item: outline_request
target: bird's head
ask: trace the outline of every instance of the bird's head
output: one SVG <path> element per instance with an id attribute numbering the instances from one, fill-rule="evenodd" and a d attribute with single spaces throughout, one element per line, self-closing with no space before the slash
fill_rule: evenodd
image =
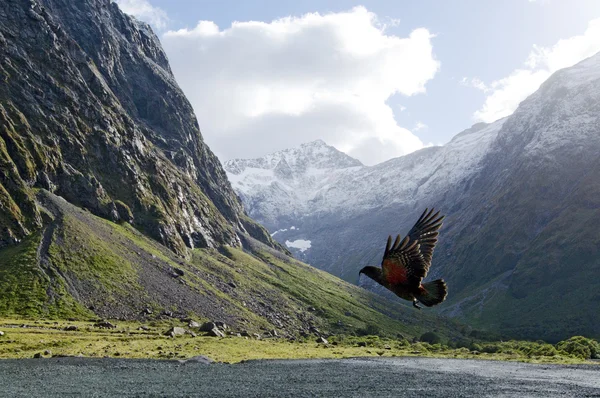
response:
<path id="1" fill-rule="evenodd" d="M 382 274 L 382 270 L 380 268 L 372 266 L 366 266 L 359 271 L 359 275 L 364 274 L 370 278 L 380 283 L 381 283 Z"/>

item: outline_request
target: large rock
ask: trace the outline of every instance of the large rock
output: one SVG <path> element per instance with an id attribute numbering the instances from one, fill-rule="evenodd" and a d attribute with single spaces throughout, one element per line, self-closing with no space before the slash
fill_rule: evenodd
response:
<path id="1" fill-rule="evenodd" d="M 102 328 L 111 329 L 115 329 L 117 326 L 108 321 L 99 321 L 94 324 L 95 327 Z"/>
<path id="2" fill-rule="evenodd" d="M 212 330 L 217 328 L 216 324 L 213 322 L 205 322 L 200 326 L 199 331 L 206 332 L 208 332 Z"/>
<path id="3" fill-rule="evenodd" d="M 184 363 L 201 364 L 209 365 L 210 364 L 214 363 L 215 361 L 210 358 L 207 357 L 202 355 L 203 356 L 196 356 L 185 360 Z"/>
<path id="4" fill-rule="evenodd" d="M 209 336 L 216 337 L 225 337 L 225 334 L 220 330 L 216 328 L 214 328 L 207 332 L 208 337 Z"/>
<path id="5" fill-rule="evenodd" d="M 168 330 L 165 334 L 172 337 L 185 335 L 186 331 L 184 328 L 180 327 L 172 327 L 172 328 Z"/>

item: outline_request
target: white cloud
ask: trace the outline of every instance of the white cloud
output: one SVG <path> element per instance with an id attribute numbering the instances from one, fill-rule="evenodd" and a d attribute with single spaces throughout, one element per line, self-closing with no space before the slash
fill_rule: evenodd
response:
<path id="1" fill-rule="evenodd" d="M 423 130 L 428 128 L 428 126 L 420 121 L 417 121 L 413 129 L 414 132 L 418 131 Z"/>
<path id="2" fill-rule="evenodd" d="M 138 19 L 148 23 L 159 29 L 163 29 L 167 27 L 168 18 L 165 11 L 157 7 L 153 6 L 146 0 L 115 0 L 119 7 L 124 13 L 135 16 Z"/>
<path id="3" fill-rule="evenodd" d="M 572 66 L 580 61 L 593 55 L 600 51 L 600 18 L 589 22 L 587 29 L 583 34 L 558 41 L 554 46 L 547 48 L 534 46 L 525 63 L 525 67 L 513 71 L 509 76 L 486 85 L 482 82 L 479 88 L 486 92 L 489 92 L 481 109 L 475 112 L 474 119 L 487 122 L 491 122 L 511 114 L 525 98 L 537 90 L 540 86 L 551 74 L 560 69 Z M 474 87 L 474 79 L 462 79 Z"/>
<path id="4" fill-rule="evenodd" d="M 469 87 L 475 88 L 479 90 L 485 92 L 489 92 L 491 88 L 487 86 L 481 79 L 477 77 L 471 78 L 463 77 L 460 82 L 460 84 Z"/>
<path id="5" fill-rule="evenodd" d="M 202 21 L 194 28 L 167 32 L 162 39 L 176 77 L 194 107 L 207 142 L 222 160 L 238 157 L 254 157 L 319 138 L 369 165 L 419 149 L 424 144 L 407 129 L 398 125 L 386 101 L 395 94 L 410 96 L 425 92 L 425 85 L 439 69 L 439 63 L 434 57 L 431 43 L 432 35 L 425 29 L 416 29 L 406 39 L 385 34 L 385 25 L 363 7 L 358 7 L 346 12 L 326 14 L 307 14 L 300 17 L 288 17 L 269 22 L 234 22 L 229 28 L 222 30 L 212 21 Z"/>

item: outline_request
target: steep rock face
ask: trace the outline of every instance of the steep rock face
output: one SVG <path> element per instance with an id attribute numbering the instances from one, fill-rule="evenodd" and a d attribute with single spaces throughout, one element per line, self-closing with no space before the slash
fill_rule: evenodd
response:
<path id="1" fill-rule="evenodd" d="M 129 222 L 179 253 L 187 247 L 212 247 L 224 244 L 240 246 L 237 231 L 247 231 L 266 243 L 274 245 L 266 231 L 246 216 L 218 160 L 203 141 L 192 108 L 175 82 L 164 53 L 157 38 L 148 26 L 124 14 L 110 0 L 7 0 L 0 4 L 0 162 L 0 246 L 18 241 L 41 226 L 43 222 L 30 188 L 45 188 L 102 217 Z"/>

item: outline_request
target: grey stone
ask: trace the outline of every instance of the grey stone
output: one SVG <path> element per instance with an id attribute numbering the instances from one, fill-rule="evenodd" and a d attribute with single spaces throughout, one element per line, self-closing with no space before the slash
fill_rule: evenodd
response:
<path id="1" fill-rule="evenodd" d="M 117 327 L 117 326 L 107 321 L 100 321 L 96 323 L 95 322 L 94 326 L 99 328 L 114 329 Z"/>
<path id="2" fill-rule="evenodd" d="M 186 332 L 184 328 L 178 327 L 172 327 L 172 328 L 168 330 L 165 334 L 173 337 L 176 336 L 184 335 Z"/>
<path id="3" fill-rule="evenodd" d="M 216 327 L 220 329 L 224 330 L 228 329 L 228 326 L 223 322 L 218 321 L 216 322 L 215 323 Z"/>
<path id="4" fill-rule="evenodd" d="M 214 363 L 215 361 L 205 356 L 201 355 L 202 356 L 196 356 L 188 359 L 183 362 L 185 363 L 204 364 L 208 365 Z"/>
<path id="5" fill-rule="evenodd" d="M 206 332 L 210 331 L 218 327 L 216 325 L 214 322 L 205 322 L 199 327 L 199 331 Z"/>
<path id="6" fill-rule="evenodd" d="M 213 329 L 207 332 L 208 337 L 209 336 L 216 337 L 225 337 L 225 334 L 220 330 L 216 328 L 213 328 Z"/>

